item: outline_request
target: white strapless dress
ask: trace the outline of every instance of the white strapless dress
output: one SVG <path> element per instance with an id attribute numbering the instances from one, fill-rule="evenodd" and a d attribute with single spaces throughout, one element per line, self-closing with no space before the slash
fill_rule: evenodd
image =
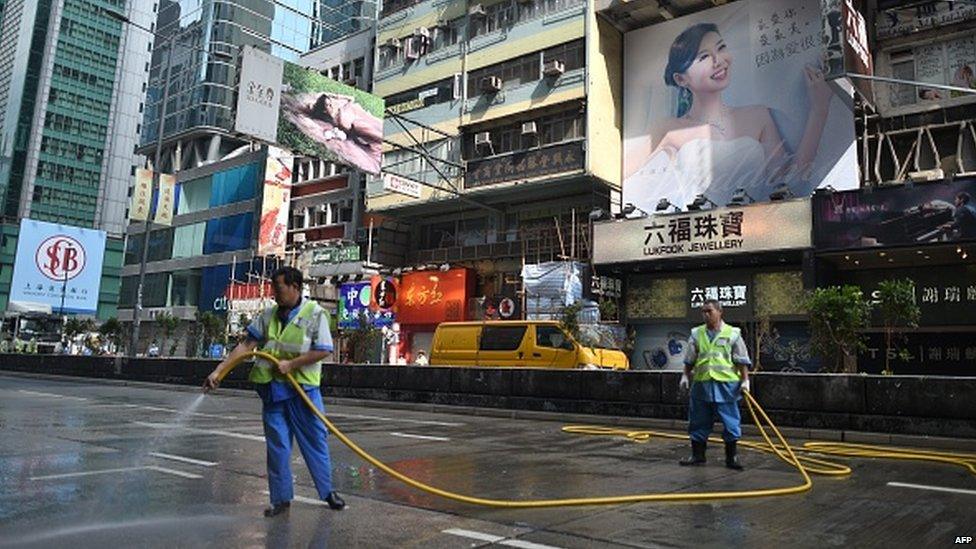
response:
<path id="1" fill-rule="evenodd" d="M 623 182 L 624 203 L 630 202 L 648 212 L 653 212 L 658 201 L 665 197 L 683 209 L 699 194 L 703 194 L 720 206 L 724 206 L 737 188 L 744 188 L 756 199 L 764 198 L 768 194 L 767 185 L 765 150 L 761 143 L 752 137 L 740 137 L 731 140 L 695 139 L 684 144 L 673 156 L 667 151 L 659 151 L 650 157 L 642 167 Z"/>

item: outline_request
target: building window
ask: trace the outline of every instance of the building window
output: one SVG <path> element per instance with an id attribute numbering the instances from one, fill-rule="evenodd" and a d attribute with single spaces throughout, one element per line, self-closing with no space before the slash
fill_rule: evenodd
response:
<path id="1" fill-rule="evenodd" d="M 473 128 L 464 133 L 464 159 L 472 159 L 530 149 L 585 138 L 585 122 L 583 109 L 575 107 L 550 114 L 533 117 L 531 115 L 496 127 L 484 129 Z M 476 148 L 474 144 L 475 135 L 487 131 L 491 144 L 490 148 L 482 147 Z M 523 134 L 523 125 L 528 122 L 535 122 L 535 134 Z"/>

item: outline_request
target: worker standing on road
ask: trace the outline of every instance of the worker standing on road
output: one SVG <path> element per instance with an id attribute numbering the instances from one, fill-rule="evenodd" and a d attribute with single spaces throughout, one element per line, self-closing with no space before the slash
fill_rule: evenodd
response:
<path id="1" fill-rule="evenodd" d="M 716 299 L 704 301 L 701 311 L 706 324 L 693 328 L 687 347 L 684 372 L 679 384 L 682 390 L 690 390 L 689 413 L 689 432 L 692 449 L 692 455 L 679 461 L 680 465 L 704 465 L 707 441 L 712 431 L 714 415 L 718 415 L 724 426 L 723 437 L 725 444 L 726 467 L 737 470 L 743 469 L 737 458 L 737 441 L 741 437 L 739 401 L 741 397 L 741 392 L 750 390 L 748 368 L 751 364 L 746 346 L 741 336 L 740 330 L 722 322 L 722 305 Z"/>
<path id="2" fill-rule="evenodd" d="M 294 495 L 290 463 L 293 438 L 297 439 L 299 447 L 308 467 L 320 498 L 333 510 L 341 510 L 346 506 L 338 493 L 332 490 L 331 467 L 325 427 L 288 382 L 284 374 L 291 372 L 308 397 L 320 410 L 324 411 L 320 389 L 321 361 L 332 354 L 333 346 L 327 314 L 314 300 L 302 298 L 303 274 L 293 267 L 282 267 L 272 275 L 275 304 L 259 315 L 247 329 L 247 339 L 239 344 L 205 381 L 203 389 L 207 392 L 216 388 L 224 371 L 234 359 L 257 348 L 279 359 L 279 371 L 274 371 L 271 362 L 257 358 L 248 378 L 254 383 L 263 403 L 263 419 L 267 450 L 267 461 L 271 506 L 263 513 L 270 518 L 287 510 Z"/>

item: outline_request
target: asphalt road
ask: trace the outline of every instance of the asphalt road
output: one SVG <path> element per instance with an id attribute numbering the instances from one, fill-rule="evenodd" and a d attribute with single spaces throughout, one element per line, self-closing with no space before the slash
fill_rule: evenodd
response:
<path id="1" fill-rule="evenodd" d="M 976 476 L 949 466 L 870 460 L 850 460 L 855 473 L 848 479 L 815 478 L 813 491 L 789 497 L 696 504 L 639 504 L 529 510 L 504 510 L 475 507 L 422 493 L 391 479 L 330 438 L 334 483 L 350 507 L 337 513 L 317 502 L 312 482 L 296 448 L 294 459 L 297 498 L 288 514 L 267 520 L 261 514 L 268 501 L 259 399 L 251 392 L 225 390 L 201 399 L 187 388 L 0 375 L 0 547 L 435 547 L 497 546 L 530 549 L 561 548 L 733 546 L 850 547 L 954 546 L 957 537 L 976 537 Z M 743 451 L 744 473 L 720 467 L 720 448 L 711 448 L 708 467 L 684 469 L 675 462 L 687 452 L 684 444 L 664 441 L 637 444 L 620 439 L 572 436 L 559 431 L 563 423 L 598 423 L 598 418 L 567 416 L 564 422 L 477 416 L 460 407 L 448 414 L 372 406 L 365 402 L 327 406 L 330 417 L 361 446 L 402 472 L 442 488 L 483 497 L 525 499 L 613 495 L 635 493 L 734 490 L 795 485 L 800 477 L 784 464 L 762 454 Z"/>

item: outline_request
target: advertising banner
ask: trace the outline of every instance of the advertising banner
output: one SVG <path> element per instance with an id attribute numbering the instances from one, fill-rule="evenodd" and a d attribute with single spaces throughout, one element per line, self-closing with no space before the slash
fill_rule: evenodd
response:
<path id="1" fill-rule="evenodd" d="M 360 247 L 356 244 L 346 244 L 320 247 L 311 250 L 310 257 L 309 266 L 332 265 L 347 262 L 354 262 L 360 260 Z"/>
<path id="2" fill-rule="evenodd" d="M 95 314 L 97 310 L 106 240 L 106 232 L 27 219 L 21 219 L 14 269 L 11 285 L 10 303 L 19 302 L 49 305 L 53 313 Z"/>
<path id="3" fill-rule="evenodd" d="M 379 174 L 381 165 L 384 103 L 383 99 L 328 78 L 315 71 L 285 61 L 283 72 L 281 110 L 278 123 L 277 142 L 280 146 L 301 154 L 348 165 L 368 173 Z"/>
<path id="4" fill-rule="evenodd" d="M 153 174 L 152 170 L 139 168 L 136 170 L 135 181 L 132 197 L 132 202 L 130 206 L 129 219 L 136 221 L 146 221 L 148 217 L 152 199 L 152 180 Z"/>
<path id="5" fill-rule="evenodd" d="M 250 135 L 267 142 L 274 142 L 277 136 L 278 120 L 281 98 L 281 87 L 284 61 L 251 46 L 243 46 L 241 53 L 241 63 L 240 84 L 236 109 L 235 130 Z"/>
<path id="6" fill-rule="evenodd" d="M 422 195 L 422 187 L 421 183 L 389 173 L 382 174 L 382 181 L 383 189 L 389 191 L 420 199 Z"/>
<path id="7" fill-rule="evenodd" d="M 359 328 L 360 315 L 365 315 L 371 324 L 377 327 L 392 326 L 394 319 L 393 311 L 389 309 L 383 310 L 374 310 L 370 308 L 371 296 L 372 291 L 370 282 L 361 282 L 357 283 L 341 284 L 339 296 L 339 313 L 338 326 L 343 329 L 355 329 Z"/>
<path id="8" fill-rule="evenodd" d="M 275 255 L 283 256 L 285 252 L 292 175 L 291 166 L 292 157 L 280 149 L 273 147 L 268 147 L 268 153 L 264 181 L 258 249 L 258 256 Z"/>
<path id="9" fill-rule="evenodd" d="M 173 219 L 175 200 L 175 191 L 176 177 L 172 174 L 160 174 L 159 179 L 159 187 L 158 200 L 154 217 L 154 223 L 164 225 L 171 225 Z"/>
<path id="10" fill-rule="evenodd" d="M 462 268 L 445 271 L 423 271 L 404 274 L 401 279 L 397 308 L 397 319 L 402 324 L 435 324 L 446 321 L 464 321 L 469 287 L 468 271 Z"/>
<path id="11" fill-rule="evenodd" d="M 920 310 L 919 326 L 930 326 L 972 325 L 973 312 L 976 307 L 976 265 L 943 265 L 938 266 L 891 269 L 875 269 L 840 272 L 840 282 L 859 286 L 867 297 L 877 303 L 879 295 L 878 286 L 882 281 L 909 279 L 915 283 L 915 302 Z M 875 311 L 874 325 L 879 327 L 882 323 L 879 311 Z"/>
<path id="12" fill-rule="evenodd" d="M 807 248 L 812 246 L 810 199 L 758 204 L 736 208 L 724 208 L 679 214 L 655 215 L 644 218 L 594 224 L 594 264 L 605 264 L 734 253 Z"/>
<path id="13" fill-rule="evenodd" d="M 867 248 L 881 246 L 909 245 L 926 243 L 976 240 L 976 179 L 966 179 L 947 183 L 936 183 L 874 190 L 870 192 L 852 191 L 818 195 L 814 199 L 814 209 L 817 247 L 823 249 Z"/>
<path id="14" fill-rule="evenodd" d="M 812 0 L 743 0 L 627 33 L 624 40 L 624 200 L 650 212 L 662 197 L 682 208 L 700 194 L 721 205 L 728 204 L 736 189 L 743 189 L 756 200 L 765 200 L 779 184 L 786 184 L 795 196 L 807 196 L 816 188 L 829 185 L 838 190 L 858 187 L 854 129 L 849 94 L 842 98 L 826 81 L 820 3 Z"/>

